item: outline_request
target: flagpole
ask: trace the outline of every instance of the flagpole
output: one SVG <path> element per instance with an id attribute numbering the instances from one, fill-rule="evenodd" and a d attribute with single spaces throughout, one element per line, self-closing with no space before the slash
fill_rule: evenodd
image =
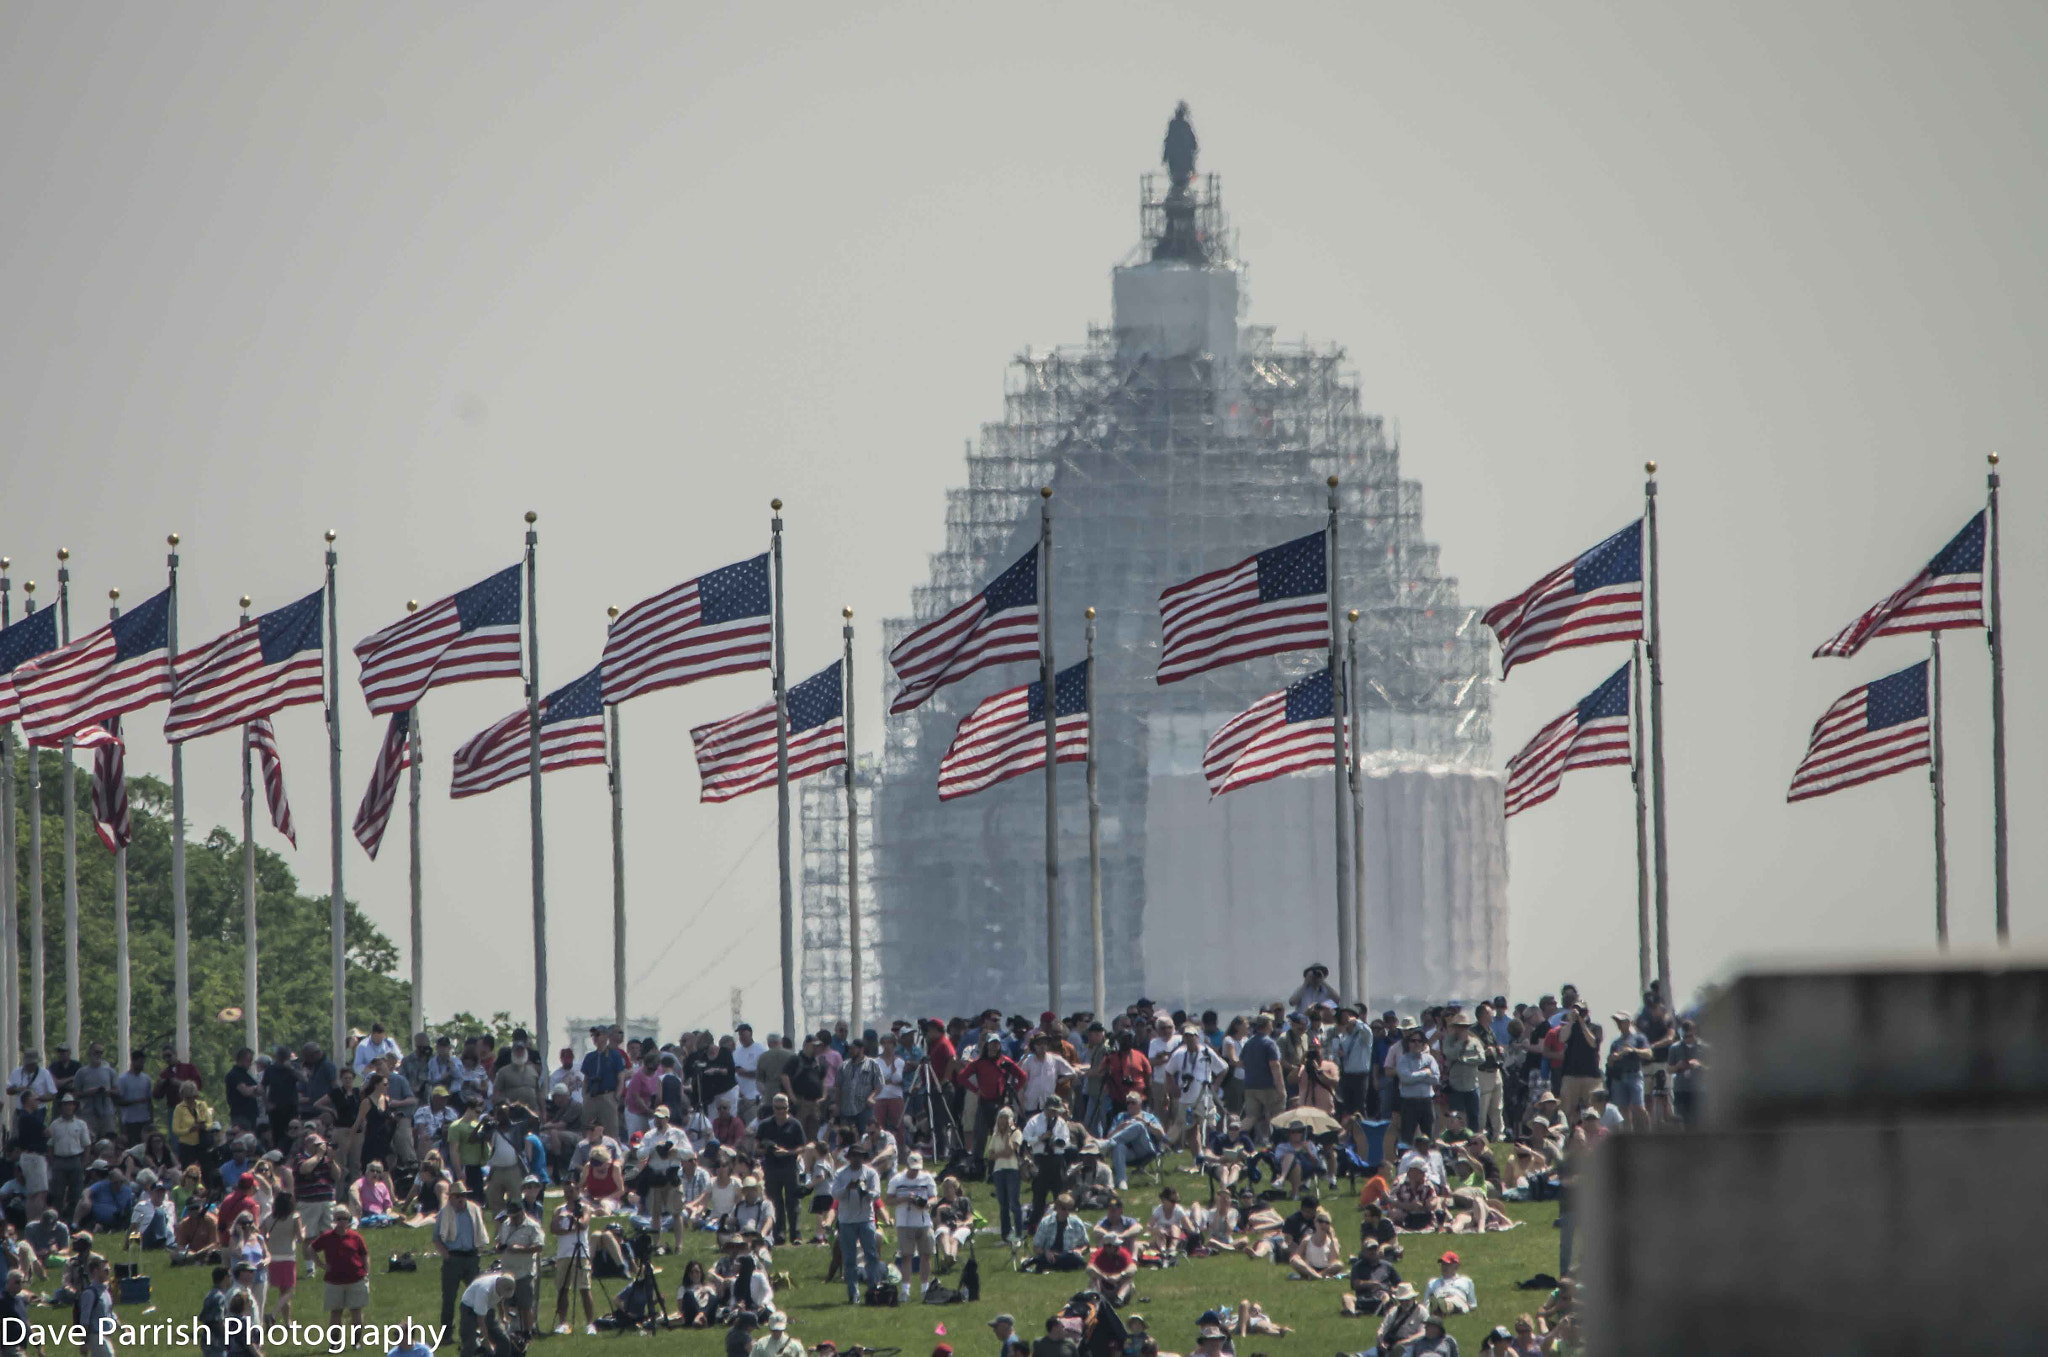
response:
<path id="1" fill-rule="evenodd" d="M 19 983 L 17 870 L 19 863 L 14 792 L 13 724 L 0 725 L 0 854 L 5 856 L 5 868 L 0 870 L 0 1056 L 10 1063 L 19 1058 Z M 0 630 L 11 624 L 11 558 L 0 557 Z M 0 1093 L 0 1106 L 12 1106 Z"/>
<path id="2" fill-rule="evenodd" d="M 1669 933 L 1667 833 L 1662 685 L 1662 658 L 1659 601 L 1661 582 L 1658 547 L 1656 462 L 1645 462 L 1646 529 L 1649 583 L 1647 625 L 1650 686 L 1649 721 L 1652 782 L 1652 820 L 1654 835 L 1654 895 L 1658 983 L 1666 1004 L 1675 1003 L 1671 988 Z"/>
<path id="3" fill-rule="evenodd" d="M 259 998 L 259 944 L 257 918 L 257 867 L 254 840 L 254 784 L 252 772 L 252 740 L 249 724 L 242 725 L 241 765 L 243 830 L 244 1044 L 253 1050 L 260 1051 Z M 248 627 L 251 596 L 243 595 L 240 600 L 241 609 L 240 626 Z"/>
<path id="4" fill-rule="evenodd" d="M 783 600 L 782 500 L 771 499 L 771 542 L 774 573 L 773 624 L 773 691 L 776 710 L 777 748 L 778 862 L 782 1029 L 786 1036 L 796 1033 L 795 929 L 790 856 L 791 824 L 788 770 L 788 718 L 785 655 L 786 624 Z"/>
<path id="5" fill-rule="evenodd" d="M 1327 481 L 1326 573 L 1328 624 L 1328 673 L 1330 682 L 1332 727 L 1334 839 L 1333 875 L 1336 895 L 1339 991 L 1348 998 L 1356 1001 L 1354 923 L 1345 881 L 1346 813 L 1345 801 L 1346 753 L 1344 726 L 1345 695 L 1339 656 L 1339 625 L 1338 477 L 1331 475 Z"/>
<path id="6" fill-rule="evenodd" d="M 409 933 L 411 993 L 410 1016 L 412 1032 L 416 1035 L 425 1031 L 425 990 L 423 899 L 423 832 L 421 812 L 423 752 L 419 708 L 416 700 L 408 710 L 409 834 Z M 416 611 L 419 605 L 416 599 L 407 602 L 408 615 Z"/>
<path id="7" fill-rule="evenodd" d="M 1647 994 L 1653 974 L 1652 892 L 1647 795 L 1648 789 L 1645 765 L 1645 722 L 1642 697 L 1643 646 L 1639 639 L 1632 648 L 1631 701 L 1634 741 L 1632 752 L 1631 775 L 1635 796 L 1635 814 L 1639 947 L 1638 951 L 1639 989 Z"/>
<path id="8" fill-rule="evenodd" d="M 1041 486 L 1040 587 L 1040 637 L 1045 757 L 1046 816 L 1046 910 L 1048 1010 L 1059 1013 L 1061 992 L 1057 788 L 1057 698 L 1052 625 L 1053 611 L 1052 531 L 1051 486 Z"/>
<path id="9" fill-rule="evenodd" d="M 1935 922 L 1938 949 L 1946 953 L 1948 946 L 1947 851 L 1945 817 L 1945 759 L 1942 728 L 1942 671 L 1941 632 L 1937 630 L 1930 634 L 1931 645 L 1928 700 L 1930 711 L 1930 779 L 1933 809 L 1935 894 Z"/>
<path id="10" fill-rule="evenodd" d="M 190 1011 L 189 924 L 186 878 L 183 741 L 170 744 L 172 805 L 171 870 L 174 964 L 175 1050 L 180 1060 L 190 1060 Z M 178 596 L 179 534 L 173 532 L 166 538 L 170 550 L 167 557 L 168 581 L 167 651 L 173 666 L 172 682 L 174 699 L 177 685 L 176 662 L 178 655 Z M 124 1037 L 121 1050 L 128 1051 Z"/>
<path id="11" fill-rule="evenodd" d="M 1100 843 L 1100 802 L 1098 788 L 1096 673 L 1096 610 L 1091 606 L 1086 609 L 1086 700 L 1088 731 L 1086 774 L 1089 846 L 1090 916 L 1092 955 L 1092 1013 L 1098 1020 L 1107 1008 L 1106 973 Z"/>
<path id="12" fill-rule="evenodd" d="M 72 1053 L 80 1047 L 81 1032 L 79 942 L 79 905 L 76 877 L 75 783 L 72 737 L 67 733 L 61 743 L 60 791 L 63 828 L 63 905 L 65 922 L 66 1040 Z M 60 644 L 70 643 L 68 591 L 70 577 L 68 548 L 58 549 L 60 590 L 59 601 Z"/>
<path id="13" fill-rule="evenodd" d="M 43 871 L 43 820 L 41 800 L 40 752 L 31 744 L 24 746 L 28 771 L 29 874 L 31 915 L 29 932 L 31 997 L 30 1028 L 32 1046 L 41 1053 L 46 1053 L 46 1002 L 45 905 Z M 35 612 L 35 582 L 31 579 L 24 584 L 25 615 Z"/>
<path id="14" fill-rule="evenodd" d="M 337 1057 L 344 1051 L 347 1025 L 345 926 L 338 623 L 337 612 L 337 555 L 333 545 L 337 534 L 330 528 L 325 534 L 327 701 L 326 717 L 329 739 L 330 765 L 330 830 L 331 846 L 330 931 L 331 989 L 330 1056 Z"/>
<path id="15" fill-rule="evenodd" d="M 846 751 L 843 773 L 847 804 L 847 863 L 850 978 L 850 1031 L 863 1032 L 863 956 L 859 894 L 859 853 L 856 775 L 855 710 L 853 680 L 853 609 L 847 605 L 842 609 L 843 623 L 842 696 Z"/>
<path id="16" fill-rule="evenodd" d="M 1363 1014 L 1370 1001 L 1363 835 L 1364 815 L 1362 792 L 1362 747 L 1363 741 L 1362 688 L 1357 652 L 1360 611 L 1352 608 L 1348 613 L 1347 659 L 1348 663 L 1347 684 L 1351 722 L 1351 754 L 1350 763 L 1352 896 L 1351 900 L 1353 976 L 1355 990 L 1350 998 Z"/>
<path id="17" fill-rule="evenodd" d="M 116 1004 L 116 1044 L 119 1051 L 132 1051 L 132 983 L 129 934 L 127 876 L 127 846 L 118 842 L 118 831 L 114 851 L 112 891 L 115 940 Z M 109 621 L 119 620 L 119 588 L 109 589 Z M 99 785 L 95 775 L 96 789 L 110 809 L 115 803 L 115 789 Z M 119 735 L 118 719 L 114 724 L 117 739 Z M 123 777 L 125 782 L 125 759 Z"/>
<path id="18" fill-rule="evenodd" d="M 627 1021 L 625 860 L 624 854 L 621 719 L 620 704 L 614 703 L 609 706 L 609 782 L 610 786 L 613 886 L 613 977 L 614 1021 L 623 1029 Z M 608 632 L 615 624 L 621 609 L 614 605 L 607 608 Z"/>
<path id="19" fill-rule="evenodd" d="M 1998 454 L 1993 451 L 1986 459 L 1991 469 L 1987 476 L 1987 523 L 1990 539 L 1989 553 L 1988 640 L 1991 662 L 1994 870 L 1994 901 L 1996 934 L 2000 946 L 2009 945 L 2009 897 L 2003 651 L 2000 560 L 2002 552 L 2002 530 L 2000 524 Z"/>
<path id="20" fill-rule="evenodd" d="M 537 512 L 529 510 L 525 515 L 528 688 L 528 716 L 535 997 L 536 1031 L 541 1034 L 544 1049 L 549 1031 L 545 895 L 545 878 L 540 713 L 541 695 L 537 627 Z"/>

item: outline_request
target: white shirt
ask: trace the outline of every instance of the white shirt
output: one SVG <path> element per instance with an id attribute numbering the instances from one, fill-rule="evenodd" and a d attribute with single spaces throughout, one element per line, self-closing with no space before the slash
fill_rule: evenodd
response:
<path id="1" fill-rule="evenodd" d="M 1445 1189 L 1447 1185 L 1441 1152 L 1432 1149 L 1427 1155 L 1412 1149 L 1403 1154 L 1398 1165 L 1398 1175 L 1404 1179 L 1410 1166 L 1417 1165 L 1424 1166 L 1426 1179 L 1440 1190 Z"/>
<path id="2" fill-rule="evenodd" d="M 905 1095 L 903 1084 L 905 1069 L 905 1061 L 900 1057 L 879 1060 L 882 1082 L 878 1095 L 880 1099 L 904 1100 Z"/>
<path id="3" fill-rule="evenodd" d="M 462 1305 L 480 1316 L 488 1316 L 497 1307 L 496 1283 L 505 1273 L 495 1269 L 479 1275 L 465 1287 L 462 1296 Z"/>
<path id="4" fill-rule="evenodd" d="M 46 1066 L 39 1066 L 32 1077 L 26 1067 L 17 1067 L 9 1077 L 9 1086 L 13 1088 L 25 1088 L 33 1091 L 46 1101 L 54 1100 L 58 1094 L 56 1083 Z"/>
<path id="5" fill-rule="evenodd" d="M 75 1116 L 68 1118 L 59 1117 L 49 1122 L 47 1129 L 51 1154 L 60 1157 L 80 1157 L 91 1148 L 94 1138 L 90 1125 L 82 1118 Z"/>
<path id="6" fill-rule="evenodd" d="M 1610 1102 L 1601 1115 L 1601 1124 L 1611 1130 L 1622 1130 L 1626 1123 L 1626 1119 L 1620 1108 Z"/>
<path id="7" fill-rule="evenodd" d="M 1152 1068 L 1152 1083 L 1163 1084 L 1166 1079 L 1165 1064 L 1172 1055 L 1181 1048 L 1178 1036 L 1165 1038 L 1154 1037 L 1149 1044 L 1147 1051 Z"/>
<path id="8" fill-rule="evenodd" d="M 759 1095 L 756 1072 L 760 1058 L 767 1053 L 768 1048 L 757 1041 L 744 1045 L 736 1045 L 733 1054 L 735 1068 L 737 1075 L 737 1088 L 741 1098 L 756 1099 Z"/>
<path id="9" fill-rule="evenodd" d="M 1165 1064 L 1165 1073 L 1184 1097 L 1191 1098 L 1197 1096 L 1229 1067 L 1227 1062 L 1213 1049 L 1199 1043 L 1193 1051 L 1183 1047 L 1175 1051 Z"/>
<path id="10" fill-rule="evenodd" d="M 1026 1078 L 1021 1090 L 1022 1105 L 1028 1111 L 1034 1111 L 1042 1107 L 1046 1099 L 1054 1093 L 1058 1080 L 1076 1073 L 1075 1067 L 1062 1056 L 1055 1054 L 1027 1056 L 1022 1063 Z"/>
<path id="11" fill-rule="evenodd" d="M 713 1217 L 721 1217 L 730 1212 L 737 1201 L 741 1190 L 741 1180 L 735 1177 L 729 1177 L 722 1182 L 714 1177 L 708 1188 L 707 1208 Z"/>
<path id="12" fill-rule="evenodd" d="M 568 1068 L 558 1067 L 551 1072 L 548 1085 L 548 1091 L 551 1096 L 555 1088 L 564 1087 L 570 1090 L 572 1103 L 582 1103 L 584 1091 L 584 1078 L 580 1071 L 572 1066 Z"/>
<path id="13" fill-rule="evenodd" d="M 1040 1111 L 1028 1120 L 1023 1130 L 1025 1147 L 1034 1153 L 1055 1153 L 1065 1150 L 1071 1143 L 1071 1129 L 1065 1118 L 1052 1116 Z"/>
<path id="14" fill-rule="evenodd" d="M 898 1229 L 912 1228 L 929 1229 L 932 1223 L 930 1203 L 937 1194 L 937 1184 L 932 1175 L 922 1170 L 906 1170 L 891 1178 L 888 1193 L 895 1205 L 895 1222 Z M 908 1202 L 904 1201 L 905 1196 L 915 1199 Z"/>
<path id="15" fill-rule="evenodd" d="M 638 1164 L 644 1166 L 652 1157 L 657 1145 L 666 1144 L 672 1147 L 678 1160 L 684 1155 L 691 1153 L 692 1147 L 688 1135 L 672 1125 L 664 1132 L 656 1132 L 651 1128 L 644 1133 L 636 1151 Z"/>
<path id="16" fill-rule="evenodd" d="M 372 1060 L 389 1055 L 395 1062 L 403 1054 L 396 1040 L 388 1036 L 382 1042 L 368 1036 L 357 1044 L 353 1059 L 353 1067 L 359 1075 L 366 1071 Z"/>
<path id="17" fill-rule="evenodd" d="M 1454 1277 L 1447 1278 L 1440 1275 L 1429 1282 L 1425 1291 L 1425 1301 L 1433 1301 L 1440 1292 L 1448 1292 L 1463 1297 L 1468 1311 L 1476 1308 L 1476 1286 L 1470 1277 L 1461 1274 Z"/>

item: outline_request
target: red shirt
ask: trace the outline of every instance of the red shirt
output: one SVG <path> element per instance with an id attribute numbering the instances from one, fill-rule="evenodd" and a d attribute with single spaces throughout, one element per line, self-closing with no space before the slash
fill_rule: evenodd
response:
<path id="1" fill-rule="evenodd" d="M 322 1259 L 327 1284 L 346 1285 L 365 1280 L 368 1275 L 368 1259 L 366 1243 L 360 1234 L 352 1229 L 331 1229 L 312 1240 L 310 1249 Z"/>
<path id="2" fill-rule="evenodd" d="M 942 1032 L 926 1046 L 926 1058 L 936 1077 L 942 1080 L 947 1079 L 950 1075 L 952 1065 L 957 1056 L 956 1048 L 950 1038 Z"/>
<path id="3" fill-rule="evenodd" d="M 1132 1256 L 1121 1242 L 1113 1241 L 1098 1250 L 1093 1259 L 1093 1265 L 1098 1271 L 1108 1275 L 1120 1274 L 1132 1265 Z"/>
<path id="4" fill-rule="evenodd" d="M 1025 1081 L 1024 1071 L 1018 1063 L 1006 1055 L 980 1056 L 974 1061 L 960 1068 L 955 1076 L 956 1082 L 973 1090 L 983 1101 L 999 1102 L 1007 1091 L 1020 1087 Z"/>
<path id="5" fill-rule="evenodd" d="M 1151 1062 L 1144 1053 L 1134 1049 L 1109 1055 L 1103 1062 L 1104 1092 L 1111 1100 L 1111 1106 L 1121 1112 L 1126 1094 L 1135 1091 L 1143 1095 L 1147 1092 L 1152 1072 Z"/>

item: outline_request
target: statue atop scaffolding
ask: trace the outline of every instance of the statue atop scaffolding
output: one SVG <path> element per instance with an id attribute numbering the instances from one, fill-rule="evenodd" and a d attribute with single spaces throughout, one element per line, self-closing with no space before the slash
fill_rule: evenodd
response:
<path id="1" fill-rule="evenodd" d="M 1156 260 L 1175 260 L 1198 264 L 1208 262 L 1208 250 L 1196 223 L 1195 203 L 1188 189 L 1194 178 L 1199 144 L 1190 120 L 1188 103 L 1180 101 L 1167 127 L 1162 150 L 1162 160 L 1169 170 L 1170 188 L 1164 205 L 1165 226 L 1151 256 Z"/>

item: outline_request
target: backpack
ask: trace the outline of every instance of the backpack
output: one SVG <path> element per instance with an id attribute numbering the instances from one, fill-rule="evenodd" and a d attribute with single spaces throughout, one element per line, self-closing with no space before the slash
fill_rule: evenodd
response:
<path id="1" fill-rule="evenodd" d="M 900 1299 L 899 1288 L 895 1283 L 883 1282 L 868 1288 L 865 1297 L 865 1303 L 869 1306 L 879 1306 L 894 1307 L 898 1305 Z"/>

